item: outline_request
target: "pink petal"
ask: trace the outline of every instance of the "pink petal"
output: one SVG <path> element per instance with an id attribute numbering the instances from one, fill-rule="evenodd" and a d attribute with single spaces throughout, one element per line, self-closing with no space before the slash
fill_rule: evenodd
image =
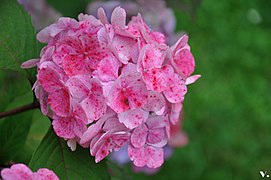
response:
<path id="1" fill-rule="evenodd" d="M 147 146 L 145 150 L 145 155 L 147 159 L 147 164 L 146 162 L 147 167 L 152 168 L 157 168 L 161 166 L 163 164 L 164 160 L 164 153 L 162 148 L 156 148 L 151 146 Z"/>
<path id="2" fill-rule="evenodd" d="M 168 118 L 167 116 L 163 116 L 153 115 L 151 116 L 150 116 L 146 122 L 147 125 L 149 129 L 153 129 L 162 128 L 166 126 L 167 126 L 168 122 Z"/>
<path id="3" fill-rule="evenodd" d="M 140 108 L 141 109 L 130 110 L 123 112 L 118 115 L 119 119 L 120 122 L 124 124 L 127 128 L 132 129 L 140 125 L 147 120 L 149 113 L 150 112 L 145 111 Z"/>
<path id="4" fill-rule="evenodd" d="M 22 164 L 15 164 L 10 167 L 12 168 L 6 168 L 1 171 L 1 175 L 4 180 L 26 180 L 31 179 L 32 173 L 32 172 L 26 165 Z"/>
<path id="5" fill-rule="evenodd" d="M 195 76 L 191 76 L 186 79 L 186 85 L 192 84 L 196 81 L 202 76 L 200 75 L 193 75 Z"/>
<path id="6" fill-rule="evenodd" d="M 133 39 L 128 37 L 118 35 L 113 38 L 112 44 L 114 48 L 114 53 L 123 64 L 127 64 L 130 59 L 130 61 L 132 60 L 136 58 L 137 58 L 138 50 L 137 43 L 138 42 Z"/>
<path id="7" fill-rule="evenodd" d="M 113 26 L 114 27 L 118 28 L 123 29 L 125 28 L 126 20 L 126 13 L 124 9 L 119 7 L 118 7 L 114 9 L 112 13 L 111 19 L 111 23 Z"/>
<path id="8" fill-rule="evenodd" d="M 118 70 L 120 66 L 120 64 L 118 60 L 112 56 L 113 57 L 106 57 L 100 61 L 99 65 L 98 66 L 97 70 L 99 77 L 102 81 L 112 81 L 117 79 L 118 77 Z"/>
<path id="9" fill-rule="evenodd" d="M 166 87 L 165 78 L 166 74 L 160 69 L 155 68 L 145 72 L 142 72 L 143 78 L 146 84 L 150 90 L 153 90 L 158 92 L 162 92 Z"/>
<path id="10" fill-rule="evenodd" d="M 148 133 L 148 129 L 146 125 L 144 124 L 134 129 L 131 135 L 131 143 L 134 147 L 138 148 L 143 147 L 146 141 L 146 140 Z"/>
<path id="11" fill-rule="evenodd" d="M 71 110 L 70 100 L 70 96 L 66 88 L 61 88 L 56 90 L 52 93 L 49 94 L 48 99 L 48 103 L 49 103 L 51 108 L 58 116 L 65 117 L 69 115 Z"/>
<path id="12" fill-rule="evenodd" d="M 53 37 L 57 34 L 63 30 L 56 25 L 58 24 L 53 24 L 43 29 L 38 33 L 36 37 L 40 42 L 44 43 L 48 43 L 51 39 Z"/>
<path id="13" fill-rule="evenodd" d="M 158 129 L 153 129 L 149 130 L 149 131 L 147 139 L 148 144 L 152 144 L 150 145 L 157 147 L 162 147 L 166 145 L 167 143 L 167 137 L 166 132 L 164 128 L 160 128 Z"/>
<path id="14" fill-rule="evenodd" d="M 106 16 L 105 12 L 103 8 L 99 8 L 98 11 L 98 15 L 97 13 L 98 17 L 103 24 L 109 24 L 109 23 Z"/>
<path id="15" fill-rule="evenodd" d="M 116 132 L 118 133 L 114 133 L 114 136 L 113 134 L 112 139 L 115 145 L 114 148 L 114 150 L 117 150 L 123 146 L 127 143 L 130 137 L 130 133 L 126 132 Z"/>
<path id="16" fill-rule="evenodd" d="M 112 130 L 116 132 L 127 131 L 129 130 L 123 125 L 123 124 L 119 122 L 119 120 L 116 116 L 115 114 L 114 116 L 107 118 L 107 119 L 103 127 L 103 130 L 107 132 L 107 131 L 111 131 Z"/>
<path id="17" fill-rule="evenodd" d="M 153 91 L 149 91 L 148 94 L 148 100 L 147 104 L 144 105 L 143 108 L 144 109 L 148 111 L 152 111 L 155 112 L 161 110 L 165 105 L 165 100 L 164 96 L 160 93 Z"/>
<path id="18" fill-rule="evenodd" d="M 37 173 L 39 176 L 40 180 L 59 180 L 59 179 L 56 174 L 52 171 L 48 169 L 44 168 L 42 168 L 38 170 Z"/>
<path id="19" fill-rule="evenodd" d="M 131 160 L 132 162 L 133 160 L 134 165 L 139 166 L 137 167 L 142 167 L 146 165 L 147 161 L 146 163 L 145 148 L 146 147 L 136 148 L 132 147 L 134 146 L 129 145 L 128 148 L 128 154 Z"/>
<path id="20" fill-rule="evenodd" d="M 71 103 L 72 105 L 72 112 L 73 110 L 72 114 L 73 116 L 83 121 L 85 125 L 86 124 L 88 123 L 86 114 L 84 110 L 81 105 L 77 102 L 73 102 Z"/>
<path id="21" fill-rule="evenodd" d="M 101 130 L 102 126 L 104 123 L 106 119 L 102 119 L 98 120 L 95 124 L 90 125 L 88 128 L 84 133 L 81 138 L 80 143 L 81 144 L 87 143 L 88 142 L 95 137 L 100 130 Z"/>
<path id="22" fill-rule="evenodd" d="M 35 67 L 40 60 L 41 59 L 31 59 L 21 64 L 21 68 L 26 69 L 30 68 Z"/>
<path id="23" fill-rule="evenodd" d="M 84 55 L 76 55 L 70 54 L 66 56 L 63 62 L 63 68 L 66 73 L 69 77 L 76 75 L 80 75 L 84 74 L 91 75 L 91 71 L 87 65 L 86 63 L 86 59 L 85 59 Z"/>
<path id="24" fill-rule="evenodd" d="M 108 142 L 106 142 L 102 145 L 101 145 L 97 152 L 95 154 L 95 162 L 97 163 L 99 162 L 106 157 L 109 153 L 109 147 L 110 143 Z"/>
<path id="25" fill-rule="evenodd" d="M 39 100 L 40 102 L 40 106 L 41 112 L 45 115 L 47 115 L 48 111 L 48 95 L 39 83 L 36 81 L 35 85 L 32 87 L 36 86 L 35 87 L 34 91 L 36 96 Z"/>
<path id="26" fill-rule="evenodd" d="M 103 96 L 96 94 L 90 94 L 80 103 L 85 111 L 87 116 L 90 120 L 96 120 L 103 116 L 105 114 L 107 106 L 103 97 Z"/>
<path id="27" fill-rule="evenodd" d="M 137 66 L 133 63 L 129 63 L 124 66 L 123 67 L 121 71 L 121 75 L 127 75 L 132 73 L 136 73 L 137 71 Z"/>
<path id="28" fill-rule="evenodd" d="M 177 103 L 182 102 L 187 91 L 187 86 L 186 88 L 185 82 L 181 77 L 176 74 L 173 74 L 173 75 L 169 77 L 167 87 L 164 92 L 164 94 L 167 100 L 172 103 Z"/>
<path id="29" fill-rule="evenodd" d="M 119 113 L 123 112 L 129 109 L 136 109 L 141 107 L 147 103 L 147 96 L 148 98 L 147 91 L 145 85 L 137 72 L 133 74 L 126 75 L 124 76 L 120 76 L 117 81 L 113 84 L 111 88 L 108 92 L 110 92 L 106 98 L 107 98 L 109 106 L 116 112 Z"/>
<path id="30" fill-rule="evenodd" d="M 72 98 L 74 98 L 80 100 L 84 99 L 88 94 L 89 93 L 89 89 L 88 86 L 90 86 L 90 76 L 82 75 L 77 75 L 79 76 L 74 76 L 68 79 L 68 80 L 65 84 L 71 94 Z"/>
<path id="31" fill-rule="evenodd" d="M 59 117 L 55 116 L 52 124 L 55 132 L 58 136 L 64 138 L 71 139 L 75 137 L 74 131 L 74 121 L 76 120 L 70 117 L 62 118 L 64 117 Z"/>
<path id="32" fill-rule="evenodd" d="M 165 54 L 158 48 L 153 45 L 151 45 L 147 44 L 147 45 L 143 47 L 140 53 L 138 61 L 138 66 L 143 66 L 141 71 L 144 70 L 144 71 L 149 70 L 155 68 L 161 68 L 165 57 Z M 138 68 L 141 69 L 140 67 Z"/>
<path id="33" fill-rule="evenodd" d="M 189 49 L 183 49 L 181 50 L 176 52 L 176 53 L 173 60 L 173 65 L 177 73 L 181 73 L 185 75 L 187 77 L 191 75 L 194 71 L 195 67 L 195 63 L 194 58 L 192 54 Z"/>
<path id="34" fill-rule="evenodd" d="M 172 50 L 174 54 L 179 50 L 186 46 L 188 42 L 188 37 L 186 34 L 182 36 L 171 48 L 171 50 Z"/>
<path id="35" fill-rule="evenodd" d="M 97 26 L 101 25 L 101 22 L 96 18 L 94 16 L 80 13 L 78 17 L 78 19 L 79 21 L 88 22 L 93 26 Z"/>
<path id="36" fill-rule="evenodd" d="M 180 113 L 181 112 L 177 112 L 171 111 L 169 117 L 170 122 L 174 125 L 179 121 Z"/>
<path id="37" fill-rule="evenodd" d="M 62 88 L 63 86 L 62 82 L 61 81 L 61 77 L 64 75 L 58 72 L 62 72 L 61 71 L 54 63 L 50 62 L 44 62 L 46 63 L 42 63 L 41 67 L 40 65 L 40 69 L 38 72 L 37 78 L 39 83 L 40 83 L 45 90 L 45 91 L 49 92 L 53 92 Z"/>

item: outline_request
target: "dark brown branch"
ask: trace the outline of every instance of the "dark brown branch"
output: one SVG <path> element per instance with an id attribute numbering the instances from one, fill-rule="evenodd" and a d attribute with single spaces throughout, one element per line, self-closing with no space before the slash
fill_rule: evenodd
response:
<path id="1" fill-rule="evenodd" d="M 0 112 L 0 118 L 1 118 L 17 114 L 30 110 L 34 109 L 39 108 L 39 104 L 38 102 L 34 102 L 34 103 L 29 104 L 13 109 L 3 112 Z"/>

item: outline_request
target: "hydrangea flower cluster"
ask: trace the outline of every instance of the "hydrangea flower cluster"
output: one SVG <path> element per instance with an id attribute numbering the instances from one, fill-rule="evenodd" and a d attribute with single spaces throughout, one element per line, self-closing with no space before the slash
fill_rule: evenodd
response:
<path id="1" fill-rule="evenodd" d="M 1 171 L 1 175 L 3 179 L 4 180 L 59 180 L 59 179 L 56 174 L 52 171 L 48 169 L 44 168 L 39 169 L 37 172 L 32 172 L 26 165 L 22 164 L 15 164 L 10 167 L 12 168 L 6 168 Z"/>
<path id="2" fill-rule="evenodd" d="M 95 157 L 97 163 L 106 157 L 110 152 L 116 151 L 128 143 L 128 155 L 135 165 L 139 167 L 146 166 L 150 168 L 156 168 L 162 166 L 164 159 L 164 153 L 163 148 L 170 138 L 171 131 L 170 126 L 178 123 L 179 116 L 187 89 L 186 85 L 196 81 L 201 75 L 190 76 L 194 71 L 195 63 L 188 44 L 188 36 L 184 35 L 174 46 L 168 47 L 165 43 L 165 37 L 162 33 L 152 31 L 145 23 L 139 13 L 126 26 L 126 11 L 118 6 L 112 13 L 110 24 L 103 9 L 98 10 L 98 20 L 93 16 L 80 14 L 77 21 L 70 18 L 60 18 L 58 22 L 47 27 L 37 34 L 37 39 L 41 42 L 48 44 L 41 51 L 41 58 L 25 62 L 22 67 L 27 68 L 37 64 L 38 68 L 37 80 L 34 86 L 36 96 L 40 101 L 42 112 L 53 119 L 53 128 L 57 135 L 67 140 L 69 145 L 73 151 L 77 142 L 84 147 L 89 147 L 91 155 Z"/>

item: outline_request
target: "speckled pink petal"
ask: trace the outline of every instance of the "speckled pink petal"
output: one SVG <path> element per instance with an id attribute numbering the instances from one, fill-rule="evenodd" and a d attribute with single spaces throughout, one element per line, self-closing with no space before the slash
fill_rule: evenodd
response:
<path id="1" fill-rule="evenodd" d="M 115 49 L 114 48 L 114 53 L 123 64 L 126 64 L 134 58 L 136 52 L 137 54 L 138 50 L 137 47 L 137 43 L 134 39 L 127 37 L 118 35 L 113 38 L 112 44 Z"/>
<path id="2" fill-rule="evenodd" d="M 1 171 L 1 175 L 4 180 L 26 180 L 31 179 L 32 173 L 32 172 L 26 165 L 22 164 L 15 164 L 13 165 L 12 165 L 10 169 L 6 168 Z"/>
<path id="3" fill-rule="evenodd" d="M 98 150 L 95 154 L 95 162 L 97 163 L 99 162 L 106 157 L 109 153 L 109 145 L 110 145 L 109 141 L 107 142 L 106 142 L 102 145 L 100 146 Z"/>
<path id="4" fill-rule="evenodd" d="M 148 100 L 147 104 L 144 105 L 143 108 L 144 109 L 148 111 L 151 111 L 156 112 L 161 110 L 166 104 L 165 105 L 165 100 L 164 96 L 160 93 L 153 91 L 149 91 L 148 94 Z"/>
<path id="5" fill-rule="evenodd" d="M 156 46 L 147 44 L 147 45 L 142 48 L 139 56 L 138 63 L 138 69 L 142 71 L 145 70 L 143 71 L 149 70 L 155 68 L 161 68 L 165 57 L 165 55 L 162 50 L 161 50 L 157 47 Z M 141 65 L 142 69 L 140 67 Z"/>
<path id="6" fill-rule="evenodd" d="M 110 81 L 116 80 L 118 77 L 118 70 L 121 64 L 119 62 L 115 57 L 111 56 L 112 57 L 108 56 L 110 57 L 105 57 L 105 58 L 101 60 L 98 66 L 97 71 L 100 79 L 105 82 Z"/>
<path id="7" fill-rule="evenodd" d="M 184 80 L 179 76 L 177 74 L 173 74 L 172 76 L 168 78 L 168 82 L 166 90 L 165 89 L 164 94 L 167 100 L 172 103 L 177 103 L 182 102 L 187 91 L 187 88 L 185 84 L 185 80 Z"/>
<path id="8" fill-rule="evenodd" d="M 39 72 L 37 76 L 38 81 L 47 92 L 53 92 L 57 90 L 62 88 L 63 86 L 63 85 L 60 80 L 61 78 L 60 74 L 56 71 L 57 68 L 55 64 L 51 62 L 44 62 L 40 68 Z"/>
<path id="9" fill-rule="evenodd" d="M 86 114 L 84 110 L 81 105 L 77 102 L 72 101 L 71 103 L 72 105 L 72 114 L 74 117 L 79 119 L 83 121 L 85 125 L 86 124 L 88 123 Z"/>
<path id="10" fill-rule="evenodd" d="M 83 99 L 87 96 L 89 92 L 89 88 L 87 87 L 88 83 L 90 87 L 90 76 L 77 75 L 79 76 L 74 76 L 68 79 L 68 80 L 65 85 L 69 90 L 70 93 L 72 97 L 73 98 L 77 99 L 81 101 Z"/>
<path id="11" fill-rule="evenodd" d="M 118 28 L 123 29 L 125 28 L 126 20 L 126 13 L 124 9 L 119 7 L 118 7 L 114 9 L 112 13 L 111 19 L 111 23 L 113 26 L 114 27 Z"/>
<path id="12" fill-rule="evenodd" d="M 119 114 L 118 115 L 119 121 L 124 124 L 127 128 L 132 129 L 140 125 L 146 121 L 148 117 L 149 113 L 149 112 L 144 110 L 140 108 L 141 109 L 130 110 L 123 112 Z"/>
<path id="13" fill-rule="evenodd" d="M 125 75 L 123 79 L 121 79 L 121 82 L 124 88 L 126 89 L 124 93 L 125 93 L 128 99 L 130 108 L 133 109 L 139 108 L 143 106 L 147 103 L 148 95 L 147 89 L 145 85 L 145 84 L 141 78 L 139 73 L 134 73 L 126 76 Z"/>
<path id="14" fill-rule="evenodd" d="M 62 88 L 54 91 L 54 92 L 49 94 L 48 98 L 48 102 L 51 108 L 55 113 L 57 115 L 63 117 L 65 117 L 69 115 L 71 111 L 70 100 L 70 96 L 67 89 L 66 88 Z"/>
<path id="15" fill-rule="evenodd" d="M 131 160 L 132 162 L 133 160 L 134 165 L 139 166 L 137 167 L 142 167 L 146 165 L 147 161 L 146 160 L 145 151 L 145 147 L 137 148 L 132 147 L 134 146 L 129 145 L 128 148 L 128 154 Z"/>
<path id="16" fill-rule="evenodd" d="M 166 87 L 165 78 L 166 74 L 160 69 L 156 68 L 154 68 L 150 70 L 145 72 L 142 72 L 143 77 L 144 81 L 149 89 L 152 90 L 159 92 L 163 92 Z"/>
<path id="17" fill-rule="evenodd" d="M 104 124 L 105 120 L 106 119 L 102 119 L 98 120 L 95 124 L 90 125 L 86 131 L 84 133 L 81 138 L 80 143 L 80 144 L 84 144 L 88 142 L 96 136 L 101 129 L 103 124 Z"/>
<path id="18" fill-rule="evenodd" d="M 149 130 L 149 131 L 147 139 L 148 144 L 152 144 L 150 145 L 157 147 L 162 147 L 166 145 L 167 143 L 167 137 L 166 132 L 164 128 L 160 128 L 158 129 L 153 129 Z"/>
<path id="19" fill-rule="evenodd" d="M 114 133 L 114 136 L 113 134 L 112 139 L 114 143 L 114 150 L 117 150 L 123 146 L 128 142 L 130 137 L 130 133 L 128 132 L 123 131 L 125 132 L 120 132 Z"/>
<path id="20" fill-rule="evenodd" d="M 143 147 L 146 141 L 146 140 L 148 133 L 148 129 L 146 125 L 144 124 L 136 128 L 132 131 L 131 138 L 131 143 L 134 147 L 138 148 Z"/>
<path id="21" fill-rule="evenodd" d="M 56 174 L 52 171 L 48 169 L 44 168 L 39 169 L 36 173 L 38 174 L 40 179 L 38 180 L 59 180 L 59 179 Z"/>
<path id="22" fill-rule="evenodd" d="M 136 73 L 137 71 L 137 66 L 133 63 L 129 63 L 127 64 L 123 67 L 121 71 L 121 75 L 125 76 L 126 75 L 130 74 L 131 73 Z"/>
<path id="23" fill-rule="evenodd" d="M 70 117 L 64 117 L 66 118 L 54 116 L 52 124 L 55 132 L 59 137 L 70 139 L 74 138 L 75 136 L 73 129 L 74 129 L 74 122 L 72 122 L 76 120 Z"/>
<path id="24" fill-rule="evenodd" d="M 80 103 L 85 111 L 87 116 L 90 120 L 96 120 L 98 119 L 105 114 L 107 106 L 104 100 L 103 96 L 96 94 L 90 94 Z"/>
<path id="25" fill-rule="evenodd" d="M 195 63 L 194 58 L 192 54 L 189 49 L 183 49 L 181 50 L 176 52 L 176 53 L 173 60 L 174 61 L 173 65 L 177 73 L 181 73 L 185 75 L 187 77 L 191 75 L 194 71 L 195 67 Z"/>
<path id="26" fill-rule="evenodd" d="M 86 63 L 86 59 L 85 59 L 84 55 L 80 55 L 68 54 L 63 61 L 63 68 L 66 74 L 70 77 L 76 75 L 80 75 L 84 74 L 91 75 L 91 71 L 87 65 Z"/>
<path id="27" fill-rule="evenodd" d="M 147 159 L 146 165 L 148 166 L 146 167 L 153 168 L 157 168 L 161 166 L 163 164 L 164 160 L 164 153 L 162 148 L 156 148 L 151 146 L 147 146 L 145 150 L 145 155 Z"/>
<path id="28" fill-rule="evenodd" d="M 86 118 L 85 120 L 82 119 L 74 118 L 75 122 L 74 120 L 74 126 L 73 131 L 76 136 L 76 137 L 81 138 L 83 134 L 87 129 L 87 127 L 85 122 Z"/>
<path id="29" fill-rule="evenodd" d="M 147 125 L 149 129 L 153 129 L 162 128 L 166 126 L 167 126 L 168 122 L 168 117 L 166 116 L 161 116 L 153 115 L 151 116 L 150 116 L 146 122 Z"/>
<path id="30" fill-rule="evenodd" d="M 147 103 L 147 97 L 148 99 L 147 91 L 146 87 L 139 74 L 138 73 L 135 73 L 119 77 L 119 79 L 114 83 L 109 91 L 107 99 L 109 105 L 115 112 L 120 113 L 125 111 L 129 109 L 136 109 L 141 107 Z"/>

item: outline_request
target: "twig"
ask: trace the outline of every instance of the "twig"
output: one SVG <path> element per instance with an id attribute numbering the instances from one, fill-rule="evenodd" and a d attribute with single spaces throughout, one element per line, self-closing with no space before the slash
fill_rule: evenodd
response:
<path id="1" fill-rule="evenodd" d="M 38 102 L 34 102 L 34 103 L 29 104 L 13 109 L 3 112 L 0 112 L 0 118 L 1 118 L 17 114 L 30 110 L 34 109 L 39 108 L 39 104 Z"/>

